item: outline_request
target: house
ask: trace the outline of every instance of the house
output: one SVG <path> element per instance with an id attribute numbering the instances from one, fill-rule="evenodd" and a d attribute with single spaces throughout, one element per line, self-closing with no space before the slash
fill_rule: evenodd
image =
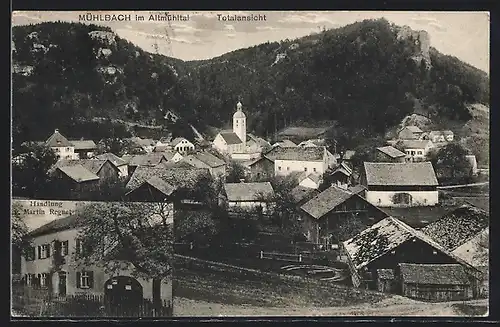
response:
<path id="1" fill-rule="evenodd" d="M 172 146 L 168 144 L 169 145 L 155 145 L 154 150 L 153 148 L 153 152 L 164 152 L 172 150 Z"/>
<path id="2" fill-rule="evenodd" d="M 405 162 L 406 153 L 399 150 L 391 146 L 386 146 L 382 147 L 377 147 L 376 150 L 376 157 L 378 162 L 391 162 L 396 163 L 401 162 Z"/>
<path id="3" fill-rule="evenodd" d="M 263 152 L 266 152 L 271 149 L 271 144 L 267 141 L 262 138 L 249 133 L 247 134 L 247 138 L 246 145 L 248 154 L 249 153 L 257 153 L 259 154 Z"/>
<path id="4" fill-rule="evenodd" d="M 336 161 L 340 163 L 340 162 L 344 162 L 350 164 L 351 164 L 352 158 L 355 154 L 355 151 L 353 150 L 347 150 L 344 152 L 340 153 L 336 153 L 334 156 Z"/>
<path id="5" fill-rule="evenodd" d="M 453 254 L 425 234 L 414 229 L 402 222 L 392 217 L 387 217 L 348 240 L 341 243 L 341 253 L 349 267 L 353 286 L 403 295 L 417 297 L 421 299 L 432 299 L 445 301 L 475 298 L 479 293 L 479 281 L 482 275 L 477 269 Z M 453 275 L 455 271 L 460 271 L 460 278 L 464 272 L 468 280 L 455 287 L 439 283 L 439 281 L 458 277 Z M 416 272 L 422 272 L 421 276 L 411 276 L 407 274 L 414 267 Z M 403 264 L 411 264 L 419 266 L 406 266 Z M 463 267 L 458 269 L 457 265 Z M 430 278 L 426 281 L 424 277 Z"/>
<path id="6" fill-rule="evenodd" d="M 347 186 L 351 184 L 353 171 L 351 167 L 345 162 L 341 162 L 339 166 L 334 169 L 330 175 L 329 180 L 334 184 Z"/>
<path id="7" fill-rule="evenodd" d="M 451 142 L 454 140 L 454 134 L 452 131 L 448 130 L 443 130 L 445 131 L 432 131 L 422 136 L 422 139 L 426 139 L 429 140 L 434 143 L 438 143 Z"/>
<path id="8" fill-rule="evenodd" d="M 272 147 L 274 147 L 278 146 L 286 148 L 287 147 L 297 147 L 297 144 L 287 139 L 280 141 L 273 144 Z"/>
<path id="9" fill-rule="evenodd" d="M 121 172 L 110 160 L 104 159 L 98 159 L 94 158 L 94 159 L 65 160 L 60 160 L 54 165 L 58 167 L 69 166 L 82 166 L 90 172 L 98 176 L 100 183 L 111 180 L 118 180 Z"/>
<path id="10" fill-rule="evenodd" d="M 264 155 L 265 157 L 274 162 L 274 175 L 286 176 L 294 172 L 307 172 L 314 173 L 321 175 L 329 168 L 330 164 L 328 154 L 328 150 L 324 147 L 305 148 L 301 147 L 286 148 L 276 147 Z"/>
<path id="11" fill-rule="evenodd" d="M 233 115 L 233 127 L 232 131 L 223 131 L 218 134 L 213 141 L 213 145 L 215 149 L 222 153 L 231 155 L 234 153 L 246 153 L 246 142 L 247 138 L 246 131 L 247 126 L 246 123 L 246 116 L 242 110 L 242 106 L 241 102 L 237 102 L 237 111 Z"/>
<path id="12" fill-rule="evenodd" d="M 128 177 L 128 166 L 127 162 L 119 157 L 112 153 L 102 153 L 104 154 L 97 155 L 95 158 L 102 160 L 107 160 L 113 164 L 119 171 L 119 177 L 123 178 Z"/>
<path id="13" fill-rule="evenodd" d="M 121 159 L 127 162 L 129 175 L 133 174 L 134 170 L 138 167 L 141 166 L 154 167 L 168 162 L 169 161 L 167 157 L 165 152 L 155 152 L 141 155 L 124 155 Z M 176 156 L 173 154 L 172 159 Z"/>
<path id="14" fill-rule="evenodd" d="M 156 145 L 156 141 L 152 139 L 149 138 L 133 137 L 129 139 L 135 147 L 141 149 L 145 152 L 147 153 L 151 153 Z"/>
<path id="15" fill-rule="evenodd" d="M 361 178 L 361 183 L 367 188 L 366 195 L 366 199 L 371 203 L 379 207 L 400 207 L 423 206 L 433 206 L 438 204 L 438 182 L 431 162 L 407 163 L 381 163 L 365 162 Z"/>
<path id="16" fill-rule="evenodd" d="M 359 232 L 365 228 L 388 216 L 382 211 L 368 202 L 363 197 L 337 186 L 333 185 L 312 198 L 301 206 L 300 210 L 302 214 L 304 227 L 307 239 L 313 243 L 334 244 L 345 240 Z"/>
<path id="17" fill-rule="evenodd" d="M 449 213 L 460 207 L 460 205 L 452 204 L 441 204 L 433 206 L 426 206 L 404 207 L 382 207 L 380 208 L 390 216 L 402 221 L 411 227 L 419 230 L 432 223 L 438 220 Z"/>
<path id="18" fill-rule="evenodd" d="M 248 183 L 242 182 L 240 183 L 228 183 L 224 184 L 224 188 L 227 198 L 229 209 L 230 211 L 249 210 L 255 209 L 260 210 L 265 214 L 269 214 L 272 209 L 272 204 L 274 193 L 273 187 L 270 182 L 260 182 Z"/>
<path id="19" fill-rule="evenodd" d="M 267 180 L 274 176 L 274 162 L 265 156 L 263 156 L 250 162 L 249 162 L 247 166 L 249 171 L 249 176 L 252 180 L 256 181 Z"/>
<path id="20" fill-rule="evenodd" d="M 155 202 L 161 201 L 173 197 L 177 191 L 181 192 L 182 201 L 186 197 L 192 197 L 197 189 L 197 184 L 201 177 L 210 175 L 208 169 L 202 168 L 186 167 L 171 167 L 160 165 L 156 166 L 138 166 L 134 171 L 126 186 L 127 192 L 124 196 L 131 201 L 136 201 L 140 202 L 144 201 Z M 197 196 L 200 194 L 194 194 Z"/>
<path id="21" fill-rule="evenodd" d="M 472 171 L 472 173 L 475 177 L 478 173 L 478 166 L 477 162 L 476 157 L 475 155 L 466 155 L 465 158 L 469 161 Z"/>
<path id="22" fill-rule="evenodd" d="M 192 166 L 198 168 L 204 168 L 208 169 L 211 175 L 215 177 L 218 176 L 226 176 L 226 165 L 225 161 L 208 152 L 196 152 L 198 153 L 191 154 L 183 158 L 182 161 L 187 163 Z"/>
<path id="23" fill-rule="evenodd" d="M 398 133 L 398 139 L 403 140 L 418 140 L 423 133 L 423 131 L 417 126 L 404 126 Z"/>
<path id="24" fill-rule="evenodd" d="M 193 143 L 186 139 L 181 137 L 178 137 L 173 140 L 172 139 L 171 145 L 174 150 L 182 155 L 184 155 L 194 151 L 195 147 Z"/>
<path id="25" fill-rule="evenodd" d="M 168 136 L 161 137 L 156 143 L 155 146 L 171 146 L 172 136 L 170 132 Z"/>
<path id="26" fill-rule="evenodd" d="M 82 139 L 80 140 L 75 140 L 69 141 L 73 144 L 74 148 L 74 151 L 77 155 L 79 159 L 85 159 L 94 157 L 94 154 L 97 148 L 97 146 L 93 140 L 86 140 Z"/>
<path id="27" fill-rule="evenodd" d="M 300 186 L 306 187 L 314 189 L 318 189 L 322 181 L 322 177 L 320 175 L 312 173 L 302 172 L 298 177 L 298 182 Z"/>
<path id="28" fill-rule="evenodd" d="M 85 225 L 85 219 L 78 210 L 74 212 L 69 215 L 60 216 L 49 222 L 35 229 L 30 228 L 29 236 L 32 240 L 32 246 L 21 259 L 21 271 L 26 287 L 51 290 L 53 294 L 63 297 L 67 295 L 111 295 L 115 292 L 125 291 L 129 287 L 138 291 L 138 297 L 153 300 L 153 280 L 133 276 L 130 263 L 123 261 L 116 261 L 120 266 L 118 270 L 111 274 L 105 271 L 104 267 L 98 263 L 87 265 L 75 256 L 86 249 L 79 238 L 79 232 Z M 171 301 L 172 295 L 172 279 L 164 279 L 160 288 L 160 298 Z M 54 267 L 53 260 L 57 250 L 61 252 L 57 253 L 64 258 L 64 262 L 57 271 L 53 271 Z M 168 208 L 173 213 L 173 208 L 171 204 Z M 172 218 L 166 217 L 172 222 Z M 126 282 L 124 286 L 121 282 Z"/>
<path id="29" fill-rule="evenodd" d="M 431 149 L 434 148 L 434 144 L 429 140 L 402 140 L 402 146 L 406 154 L 406 162 L 416 162 L 425 161 L 428 154 Z"/>
<path id="30" fill-rule="evenodd" d="M 78 164 L 79 165 L 64 166 L 60 166 L 56 167 L 52 173 L 52 175 L 58 183 L 58 189 L 70 194 L 77 193 L 82 193 L 93 190 L 97 189 L 99 185 L 99 176 L 93 173 L 83 166 Z"/>
<path id="31" fill-rule="evenodd" d="M 45 141 L 45 145 L 51 148 L 56 154 L 59 159 L 78 159 L 78 156 L 75 151 L 73 144 L 65 137 L 60 133 L 58 129 L 55 129 L 54 133 Z"/>
<path id="32" fill-rule="evenodd" d="M 314 189 L 298 185 L 292 189 L 290 194 L 292 198 L 294 203 L 299 207 L 306 202 L 320 193 L 317 189 Z"/>

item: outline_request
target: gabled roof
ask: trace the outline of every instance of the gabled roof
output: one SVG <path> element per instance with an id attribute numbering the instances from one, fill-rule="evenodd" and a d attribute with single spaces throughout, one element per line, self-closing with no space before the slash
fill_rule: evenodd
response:
<path id="1" fill-rule="evenodd" d="M 229 145 L 239 144 L 243 142 L 242 141 L 236 133 L 232 132 L 220 132 L 221 137 L 223 138 L 225 142 Z"/>
<path id="2" fill-rule="evenodd" d="M 129 181 L 126 186 L 127 189 L 132 190 L 137 188 L 144 182 L 150 180 L 151 177 L 158 177 L 166 182 L 176 188 L 186 188 L 190 189 L 195 187 L 198 178 L 203 175 L 209 175 L 208 169 L 191 167 L 187 168 L 179 168 L 160 166 L 155 167 L 143 166 L 138 166 L 134 171 Z"/>
<path id="3" fill-rule="evenodd" d="M 423 264 L 399 263 L 399 265 L 403 283 L 440 285 L 466 285 L 470 284 L 469 275 L 468 275 L 464 266 L 460 264 Z"/>
<path id="4" fill-rule="evenodd" d="M 117 167 L 119 167 L 127 164 L 127 162 L 119 157 L 112 153 L 105 153 L 96 156 L 97 159 L 105 160 L 109 160 L 111 163 Z"/>
<path id="5" fill-rule="evenodd" d="M 391 146 L 386 146 L 382 147 L 378 147 L 377 150 L 383 153 L 392 158 L 398 158 L 406 156 L 407 155 L 403 152 Z"/>
<path id="6" fill-rule="evenodd" d="M 145 184 L 148 184 L 153 187 L 167 196 L 171 195 L 175 190 L 175 187 L 171 185 L 167 182 L 156 176 L 152 176 L 146 180 L 140 185 L 136 188 L 138 188 Z M 130 193 L 134 190 L 130 190 L 132 191 L 127 192 L 128 195 Z"/>
<path id="7" fill-rule="evenodd" d="M 172 147 L 169 145 L 156 145 L 153 150 L 153 152 L 162 152 L 166 151 Z"/>
<path id="8" fill-rule="evenodd" d="M 131 157 L 129 163 L 128 161 L 128 165 L 133 166 L 155 166 L 159 164 L 164 157 L 167 161 L 169 159 L 165 157 L 165 153 L 161 152 L 153 152 L 155 153 L 151 153 L 142 155 L 135 155 Z"/>
<path id="9" fill-rule="evenodd" d="M 342 162 L 337 168 L 335 168 L 331 175 L 339 173 L 343 174 L 348 177 L 350 177 L 352 174 L 352 170 L 349 166 L 344 163 L 346 162 Z"/>
<path id="10" fill-rule="evenodd" d="M 461 258 L 465 261 L 476 267 L 485 267 L 489 266 L 489 246 L 483 243 L 485 242 L 489 243 L 489 228 L 485 228 L 470 240 L 462 244 L 452 251 L 453 254 Z"/>
<path id="11" fill-rule="evenodd" d="M 46 140 L 45 145 L 49 147 L 71 147 L 74 146 L 70 143 L 66 137 L 65 137 L 56 129 L 52 135 Z"/>
<path id="12" fill-rule="evenodd" d="M 444 247 L 451 251 L 470 240 L 489 226 L 489 213 L 481 209 L 468 205 L 463 205 L 423 228 L 422 231 Z"/>
<path id="13" fill-rule="evenodd" d="M 411 125 L 409 126 L 407 126 L 402 129 L 402 130 L 407 129 L 413 133 L 420 133 L 424 132 L 417 126 Z"/>
<path id="14" fill-rule="evenodd" d="M 332 185 L 327 189 L 317 195 L 301 206 L 301 209 L 313 217 L 319 219 L 339 205 L 354 195 L 355 194 L 334 185 Z"/>
<path id="15" fill-rule="evenodd" d="M 298 176 L 298 179 L 299 183 L 300 183 L 306 179 L 310 179 L 312 181 L 317 184 L 320 183 L 321 179 L 321 177 L 317 174 L 305 172 L 303 172 Z"/>
<path id="16" fill-rule="evenodd" d="M 106 159 L 97 159 L 94 158 L 90 159 L 84 159 L 68 160 L 62 159 L 64 160 L 59 160 L 55 165 L 56 167 L 71 166 L 75 166 L 80 165 L 86 168 L 86 169 L 94 174 L 98 174 L 101 169 L 103 166 L 108 160 Z"/>
<path id="17" fill-rule="evenodd" d="M 439 205 L 437 206 L 426 206 L 404 207 L 389 207 L 379 208 L 383 211 L 389 216 L 391 216 L 404 222 L 410 226 L 419 229 L 426 226 L 430 223 L 434 222 L 442 217 L 448 213 L 454 210 L 460 206 L 454 205 Z"/>
<path id="18" fill-rule="evenodd" d="M 81 182 L 85 182 L 90 181 L 99 180 L 99 176 L 98 176 L 79 164 L 78 165 L 68 166 L 62 166 L 55 168 L 62 172 L 73 180 L 79 183 Z"/>
<path id="19" fill-rule="evenodd" d="M 85 219 L 81 216 L 77 214 L 73 214 L 75 215 L 70 215 L 65 217 L 56 219 L 37 228 L 30 232 L 28 235 L 34 237 L 46 234 L 53 233 L 60 231 L 65 230 L 76 228 L 83 226 Z"/>
<path id="20" fill-rule="evenodd" d="M 297 144 L 287 139 L 280 141 L 274 144 L 273 146 L 290 147 L 297 147 Z"/>
<path id="21" fill-rule="evenodd" d="M 279 160 L 285 160 L 308 161 L 323 161 L 325 154 L 325 147 L 314 147 L 310 148 L 298 147 L 291 147 L 285 148 L 279 147 L 275 147 L 264 155 L 264 156 L 272 161 Z"/>
<path id="22" fill-rule="evenodd" d="M 178 138 L 174 138 L 171 143 L 172 147 L 174 147 L 180 143 L 185 140 L 186 141 L 190 142 L 191 143 L 190 141 L 183 137 L 176 137 Z"/>
<path id="23" fill-rule="evenodd" d="M 297 204 L 302 201 L 307 200 L 319 194 L 319 191 L 315 189 L 309 188 L 298 185 L 291 190 L 291 195 L 295 203 Z"/>
<path id="24" fill-rule="evenodd" d="M 150 146 L 154 146 L 156 143 L 156 141 L 152 139 L 147 138 L 133 137 L 129 139 L 131 141 L 137 145 L 143 147 Z"/>
<path id="25" fill-rule="evenodd" d="M 381 163 L 365 162 L 364 167 L 367 183 L 370 186 L 433 186 L 437 186 L 438 182 L 431 162 L 404 163 Z"/>
<path id="26" fill-rule="evenodd" d="M 257 158 L 247 163 L 247 166 L 250 167 L 264 160 L 269 160 L 267 161 L 273 162 L 273 161 L 265 156 L 263 156 L 258 158 Z"/>
<path id="27" fill-rule="evenodd" d="M 191 155 L 200 161 L 206 164 L 212 168 L 220 167 L 224 165 L 225 165 L 225 161 L 208 152 L 198 152 L 198 153 Z"/>
<path id="28" fill-rule="evenodd" d="M 93 140 L 72 140 L 71 143 L 74 146 L 75 150 L 91 150 L 96 149 L 97 146 Z"/>
<path id="29" fill-rule="evenodd" d="M 229 202 L 250 201 L 263 201 L 262 196 L 266 197 L 274 195 L 274 191 L 272 186 L 270 182 L 258 182 L 254 183 L 228 183 L 224 184 L 225 191 Z"/>
<path id="30" fill-rule="evenodd" d="M 423 242 L 428 244 L 458 262 L 471 268 L 472 266 L 460 258 L 454 255 L 439 244 L 423 233 L 412 228 L 398 219 L 391 217 L 387 217 L 361 232 L 352 238 L 342 243 L 345 249 L 356 269 L 360 269 L 380 257 L 404 243 L 413 239 L 418 239 Z"/>
<path id="31" fill-rule="evenodd" d="M 429 140 L 402 140 L 402 146 L 406 149 L 424 149 L 432 144 L 433 143 Z"/>

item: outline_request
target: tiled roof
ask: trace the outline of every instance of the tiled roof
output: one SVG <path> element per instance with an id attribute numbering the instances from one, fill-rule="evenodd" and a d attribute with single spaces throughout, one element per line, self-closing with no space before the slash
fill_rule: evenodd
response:
<path id="1" fill-rule="evenodd" d="M 169 159 L 165 157 L 165 153 L 161 152 L 153 152 L 155 153 L 151 153 L 142 155 L 135 155 L 131 157 L 129 163 L 128 161 L 128 165 L 133 166 L 155 166 L 159 164 L 163 157 L 164 158 L 168 160 Z"/>
<path id="2" fill-rule="evenodd" d="M 298 145 L 293 142 L 287 139 L 286 140 L 280 141 L 274 144 L 273 146 L 275 145 L 283 147 L 298 147 L 296 146 Z"/>
<path id="3" fill-rule="evenodd" d="M 228 201 L 234 202 L 245 201 L 257 201 L 262 200 L 262 196 L 266 197 L 274 195 L 274 191 L 270 182 L 257 182 L 255 183 L 228 183 L 224 184 L 225 191 L 228 199 Z"/>
<path id="4" fill-rule="evenodd" d="M 69 142 L 67 138 L 62 135 L 58 130 L 54 130 L 56 131 L 46 140 L 45 144 L 49 147 L 70 147 L 72 146 L 71 142 Z"/>
<path id="5" fill-rule="evenodd" d="M 299 183 L 300 183 L 306 179 L 308 178 L 317 184 L 320 183 L 321 179 L 321 177 L 317 174 L 305 172 L 301 172 L 298 178 Z"/>
<path id="6" fill-rule="evenodd" d="M 461 258 L 465 261 L 476 267 L 484 267 L 489 265 L 489 246 L 485 246 L 484 242 L 489 241 L 489 228 L 485 228 L 484 230 L 480 232 L 474 237 L 468 241 L 464 243 L 452 251 L 453 254 Z"/>
<path id="7" fill-rule="evenodd" d="M 195 157 L 199 160 L 203 162 L 212 168 L 220 167 L 221 166 L 225 165 L 225 161 L 208 152 L 199 152 L 195 154 L 192 155 Z"/>
<path id="8" fill-rule="evenodd" d="M 404 243 L 413 239 L 418 239 L 428 244 L 452 258 L 459 263 L 472 267 L 467 263 L 447 250 L 428 236 L 412 228 L 398 219 L 391 217 L 387 217 L 361 232 L 352 238 L 343 242 L 343 246 L 354 264 L 356 269 L 360 269 L 376 259 L 380 257 Z"/>
<path id="9" fill-rule="evenodd" d="M 489 226 L 489 213 L 481 209 L 472 206 L 464 205 L 447 214 L 438 220 L 428 225 L 421 230 L 423 232 L 449 250 L 452 251 L 461 245 L 467 242 L 473 238 L 479 233 Z"/>
<path id="10" fill-rule="evenodd" d="M 469 276 L 467 274 L 464 266 L 460 264 L 423 264 L 401 263 L 399 265 L 402 277 L 402 283 L 420 284 L 443 285 L 466 285 L 470 284 Z"/>
<path id="11" fill-rule="evenodd" d="M 441 205 L 437 206 L 429 206 L 407 207 L 385 207 L 380 209 L 388 215 L 398 219 L 404 222 L 410 226 L 418 229 L 426 226 L 430 223 L 434 222 L 442 217 L 448 213 L 454 210 L 460 206 L 454 205 Z"/>
<path id="12" fill-rule="evenodd" d="M 167 182 L 156 176 L 152 176 L 143 182 L 141 185 L 146 184 L 148 184 L 161 192 L 167 196 L 172 194 L 175 190 L 175 187 L 171 185 Z M 133 191 L 133 190 L 129 192 L 129 193 Z"/>
<path id="13" fill-rule="evenodd" d="M 76 151 L 77 150 L 91 150 L 96 149 L 96 145 L 94 141 L 92 140 L 74 140 L 70 141 L 73 145 Z"/>
<path id="14" fill-rule="evenodd" d="M 295 203 L 298 203 L 305 200 L 309 200 L 311 198 L 315 196 L 320 192 L 315 189 L 305 187 L 298 185 L 291 190 L 291 195 Z"/>
<path id="15" fill-rule="evenodd" d="M 81 165 L 94 174 L 98 174 L 103 165 L 109 160 L 105 159 L 97 159 L 91 158 L 93 159 L 87 159 L 65 160 L 59 160 L 56 164 L 57 167 L 70 166 L 74 166 Z"/>
<path id="16" fill-rule="evenodd" d="M 402 140 L 402 146 L 406 149 L 424 149 L 432 144 L 432 142 L 428 140 Z"/>
<path id="17" fill-rule="evenodd" d="M 265 157 L 273 161 L 278 160 L 285 160 L 308 161 L 323 161 L 325 155 L 325 151 L 324 147 L 302 148 L 304 147 L 291 147 L 285 148 L 279 147 L 275 147 L 270 151 L 265 154 Z"/>
<path id="18" fill-rule="evenodd" d="M 339 205 L 354 195 L 354 194 L 348 191 L 334 185 L 332 185 L 327 189 L 322 192 L 301 206 L 301 209 L 313 217 L 319 219 Z"/>
<path id="19" fill-rule="evenodd" d="M 178 138 L 173 139 L 171 143 L 172 146 L 174 147 L 180 143 L 184 140 L 188 141 L 189 142 L 186 138 L 180 137 L 176 137 Z"/>
<path id="20" fill-rule="evenodd" d="M 386 146 L 382 147 L 378 147 L 377 150 L 387 155 L 392 158 L 396 158 L 403 157 L 406 155 L 405 153 L 391 146 Z"/>
<path id="21" fill-rule="evenodd" d="M 381 163 L 365 162 L 364 166 L 367 182 L 369 186 L 381 185 L 404 186 L 437 186 L 438 182 L 431 162 L 408 163 Z"/>
<path id="22" fill-rule="evenodd" d="M 348 189 L 351 192 L 355 194 L 358 194 L 366 190 L 366 187 L 360 184 L 353 186 L 349 186 Z"/>
<path id="23" fill-rule="evenodd" d="M 153 152 L 162 152 L 166 151 L 172 147 L 168 145 L 158 145 L 154 147 Z"/>
<path id="24" fill-rule="evenodd" d="M 257 158 L 247 163 L 247 166 L 251 167 L 252 166 L 263 160 L 268 160 L 272 162 L 273 161 L 268 158 L 264 156 L 261 157 Z"/>
<path id="25" fill-rule="evenodd" d="M 220 134 L 221 136 L 228 145 L 240 144 L 242 141 L 236 133 L 232 132 L 221 132 Z"/>
<path id="26" fill-rule="evenodd" d="M 117 167 L 119 167 L 127 164 L 127 162 L 119 157 L 112 153 L 105 153 L 96 156 L 97 159 L 105 160 L 109 160 L 111 163 Z"/>
<path id="27" fill-rule="evenodd" d="M 414 133 L 420 133 L 424 132 L 417 126 L 411 125 L 410 126 L 406 126 L 405 128 Z"/>
<path id="28" fill-rule="evenodd" d="M 56 219 L 35 229 L 28 234 L 33 237 L 56 232 L 69 229 L 77 228 L 83 226 L 84 218 L 77 214 L 75 214 L 62 218 Z"/>
<path id="29" fill-rule="evenodd" d="M 79 165 L 57 167 L 59 168 L 56 169 L 58 169 L 72 179 L 77 182 L 83 182 L 97 180 L 99 179 L 99 177 L 81 165 L 77 164 Z"/>
<path id="30" fill-rule="evenodd" d="M 156 167 L 138 166 L 134 171 L 129 181 L 126 186 L 127 189 L 132 190 L 140 186 L 143 182 L 147 181 L 154 176 L 159 178 L 176 188 L 186 188 L 191 189 L 195 187 L 198 178 L 202 175 L 209 175 L 208 169 L 191 167 L 187 168 L 178 168 L 158 166 Z"/>

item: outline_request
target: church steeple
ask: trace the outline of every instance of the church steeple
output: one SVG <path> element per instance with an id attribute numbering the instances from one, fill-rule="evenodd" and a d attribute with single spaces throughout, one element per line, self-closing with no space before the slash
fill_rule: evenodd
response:
<path id="1" fill-rule="evenodd" d="M 238 135 L 238 136 L 241 140 L 243 144 L 243 152 L 246 148 L 246 117 L 242 110 L 242 106 L 241 102 L 238 102 L 236 106 L 236 111 L 233 116 L 233 132 Z"/>

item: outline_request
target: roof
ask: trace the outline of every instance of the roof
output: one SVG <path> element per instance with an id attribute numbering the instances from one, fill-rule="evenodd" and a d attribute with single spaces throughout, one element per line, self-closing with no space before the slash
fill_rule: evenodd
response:
<path id="1" fill-rule="evenodd" d="M 311 180 L 315 183 L 317 184 L 320 183 L 321 179 L 321 178 L 318 174 L 303 172 L 298 176 L 299 183 L 309 178 Z"/>
<path id="2" fill-rule="evenodd" d="M 438 136 L 440 135 L 447 136 L 455 134 L 450 130 L 446 130 L 442 131 L 433 131 L 429 132 L 429 136 Z"/>
<path id="3" fill-rule="evenodd" d="M 65 137 L 56 129 L 54 133 L 46 140 L 45 144 L 49 147 L 70 147 L 73 145 L 68 141 L 69 140 Z"/>
<path id="4" fill-rule="evenodd" d="M 171 148 L 171 146 L 169 145 L 156 145 L 153 150 L 153 152 L 163 152 Z"/>
<path id="5" fill-rule="evenodd" d="M 308 200 L 314 196 L 315 196 L 320 193 L 319 192 L 318 190 L 298 185 L 291 190 L 291 196 L 296 204 L 307 199 Z"/>
<path id="6" fill-rule="evenodd" d="M 311 199 L 307 202 L 301 206 L 301 209 L 313 217 L 319 219 L 339 205 L 354 195 L 355 194 L 334 185 L 333 185 L 328 188 Z"/>
<path id="7" fill-rule="evenodd" d="M 158 165 L 163 158 L 168 159 L 163 152 L 155 152 L 153 153 L 146 154 L 140 155 L 135 155 L 131 157 L 128 163 L 128 165 L 133 166 L 154 166 Z M 122 159 L 126 160 L 125 158 Z"/>
<path id="8" fill-rule="evenodd" d="M 105 153 L 96 156 L 97 159 L 105 160 L 109 160 L 111 163 L 117 167 L 122 166 L 127 164 L 127 162 L 121 158 L 112 153 Z"/>
<path id="9" fill-rule="evenodd" d="M 171 167 L 159 166 L 155 167 L 145 166 L 138 166 L 134 171 L 129 181 L 126 186 L 127 189 L 132 190 L 140 186 L 144 182 L 150 180 L 150 178 L 154 176 L 159 178 L 176 188 L 195 188 L 197 180 L 200 176 L 209 174 L 208 170 L 204 168 L 197 168 L 191 167 L 187 168 L 179 167 Z"/>
<path id="10" fill-rule="evenodd" d="M 436 206 L 426 206 L 404 207 L 389 207 L 379 208 L 383 211 L 388 215 L 398 219 L 404 222 L 410 226 L 418 229 L 428 225 L 428 224 L 436 221 L 448 213 L 454 210 L 460 206 L 454 205 L 438 205 Z"/>
<path id="11" fill-rule="evenodd" d="M 97 146 L 93 140 L 72 140 L 71 142 L 76 150 L 87 150 L 96 149 Z"/>
<path id="12" fill-rule="evenodd" d="M 247 163 L 247 166 L 252 166 L 257 163 L 263 160 L 267 160 L 272 162 L 273 161 L 268 158 L 264 156 L 261 157 L 257 158 Z"/>
<path id="13" fill-rule="evenodd" d="M 143 182 L 139 187 L 145 184 L 149 184 L 150 185 L 161 192 L 167 196 L 172 194 L 175 190 L 175 187 L 170 184 L 167 182 L 156 176 L 152 176 Z"/>
<path id="14" fill-rule="evenodd" d="M 489 207 L 490 203 L 490 199 L 489 196 L 485 196 L 487 197 L 460 197 L 459 199 L 471 205 L 486 211 L 486 213 L 490 211 Z"/>
<path id="15" fill-rule="evenodd" d="M 468 205 L 464 205 L 447 214 L 438 220 L 428 225 L 422 229 L 422 231 L 446 248 L 451 251 L 475 237 L 479 233 L 489 226 L 489 213 L 481 209 Z"/>
<path id="16" fill-rule="evenodd" d="M 417 126 L 412 125 L 408 126 L 407 126 L 402 129 L 406 129 L 405 128 L 407 129 L 413 133 L 420 133 L 424 132 Z"/>
<path id="17" fill-rule="evenodd" d="M 438 182 L 431 162 L 404 163 L 381 163 L 365 162 L 364 167 L 367 183 L 369 186 L 382 185 L 386 186 L 390 185 L 395 186 L 437 186 Z"/>
<path id="18" fill-rule="evenodd" d="M 178 138 L 174 138 L 171 142 L 171 145 L 174 147 L 180 143 L 184 140 L 188 141 L 189 142 L 186 138 L 180 137 L 176 137 Z"/>
<path id="19" fill-rule="evenodd" d="M 45 234 L 52 233 L 63 230 L 71 229 L 76 228 L 82 226 L 84 218 L 77 214 L 67 216 L 62 218 L 56 219 L 37 228 L 30 232 L 29 235 L 33 237 Z"/>
<path id="20" fill-rule="evenodd" d="M 396 158 L 403 157 L 406 155 L 405 153 L 391 146 L 386 146 L 382 147 L 378 147 L 377 150 L 387 155 L 392 158 Z"/>
<path id="21" fill-rule="evenodd" d="M 246 118 L 246 117 L 242 110 L 240 109 L 239 109 L 233 114 L 233 118 Z"/>
<path id="22" fill-rule="evenodd" d="M 98 176 L 87 169 L 81 165 L 75 165 L 71 166 L 61 166 L 56 168 L 72 179 L 77 182 L 84 182 L 98 180 L 99 178 Z"/>
<path id="23" fill-rule="evenodd" d="M 224 184 L 225 191 L 228 198 L 228 201 L 232 202 L 245 201 L 257 201 L 262 200 L 262 196 L 270 196 L 274 195 L 274 191 L 270 182 L 257 182 L 255 183 L 228 183 Z"/>
<path id="24" fill-rule="evenodd" d="M 476 267 L 485 267 L 489 266 L 489 246 L 485 245 L 489 243 L 489 228 L 485 228 L 484 230 L 480 232 L 474 237 L 465 243 L 464 243 L 452 251 L 452 253 L 463 259 L 465 261 Z M 483 243 L 486 242 L 486 244 Z"/>
<path id="25" fill-rule="evenodd" d="M 354 264 L 356 269 L 360 269 L 380 257 L 404 243 L 413 239 L 418 239 L 449 256 L 459 263 L 472 267 L 472 266 L 448 251 L 429 237 L 421 232 L 416 230 L 399 220 L 393 217 L 387 217 L 361 232 L 352 238 L 342 243 L 346 251 Z"/>
<path id="26" fill-rule="evenodd" d="M 93 158 L 91 159 L 87 159 L 65 160 L 59 160 L 55 165 L 56 167 L 71 166 L 75 166 L 80 165 L 82 166 L 94 174 L 98 174 L 103 165 L 109 160 L 105 159 L 97 159 Z"/>
<path id="27" fill-rule="evenodd" d="M 156 141 L 152 139 L 148 139 L 148 138 L 143 139 L 139 137 L 134 137 L 130 138 L 130 140 L 138 145 L 143 147 L 146 146 L 154 146 L 156 143 Z"/>
<path id="28" fill-rule="evenodd" d="M 469 277 L 464 266 L 459 264 L 423 264 L 401 263 L 399 265 L 402 278 L 402 282 L 406 283 L 419 284 L 444 285 L 468 285 L 470 282 Z"/>
<path id="29" fill-rule="evenodd" d="M 429 146 L 429 145 L 433 143 L 429 140 L 402 140 L 402 146 L 406 149 L 423 149 Z"/>
<path id="30" fill-rule="evenodd" d="M 221 136 L 228 145 L 238 144 L 242 143 L 242 141 L 236 133 L 232 132 L 221 132 L 220 134 Z"/>
<path id="31" fill-rule="evenodd" d="M 344 164 L 343 166 L 342 163 L 336 168 L 335 168 L 331 175 L 338 173 L 341 173 L 348 177 L 350 177 L 352 174 L 352 169 Z"/>
<path id="32" fill-rule="evenodd" d="M 277 145 L 278 145 L 282 147 L 298 147 L 296 146 L 298 145 L 293 142 L 287 139 L 286 140 L 280 141 L 274 144 Z"/>
<path id="33" fill-rule="evenodd" d="M 279 147 L 275 147 L 264 155 L 264 156 L 272 161 L 279 160 L 285 160 L 308 161 L 323 161 L 325 154 L 325 147 L 302 148 L 304 147 L 289 147 L 285 148 Z"/>
<path id="34" fill-rule="evenodd" d="M 194 157 L 203 162 L 212 168 L 220 167 L 221 166 L 225 165 L 225 161 L 212 154 L 208 152 L 198 152 L 198 153 L 191 155 Z"/>
<path id="35" fill-rule="evenodd" d="M 327 131 L 329 127 L 288 127 L 278 133 L 280 135 L 285 135 L 301 137 L 306 137 L 310 138 L 312 137 L 316 137 L 323 134 Z"/>
<path id="36" fill-rule="evenodd" d="M 348 190 L 353 193 L 356 194 L 358 194 L 364 191 L 366 191 L 366 187 L 364 185 L 358 184 L 359 185 L 352 186 L 348 186 Z"/>

